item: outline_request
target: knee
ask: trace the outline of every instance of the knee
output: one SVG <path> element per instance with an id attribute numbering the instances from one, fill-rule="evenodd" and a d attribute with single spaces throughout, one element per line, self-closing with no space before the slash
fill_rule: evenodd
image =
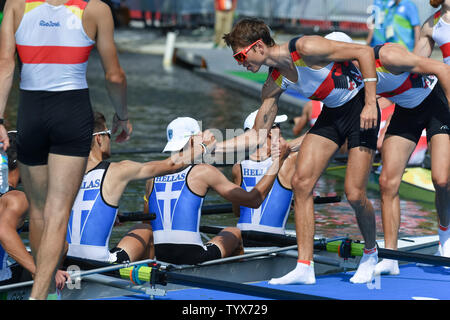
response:
<path id="1" fill-rule="evenodd" d="M 441 174 L 432 174 L 432 182 L 434 186 L 436 191 L 448 191 L 450 187 L 449 178 L 450 178 L 449 175 L 439 173 Z"/>
<path id="2" fill-rule="evenodd" d="M 295 193 L 295 194 L 302 193 L 311 193 L 314 187 L 314 182 L 312 179 L 305 175 L 301 173 L 296 172 L 293 176 L 291 180 L 291 182 L 292 188 Z"/>
<path id="3" fill-rule="evenodd" d="M 345 192 L 347 200 L 353 208 L 357 207 L 361 207 L 364 206 L 366 199 L 366 195 L 365 190 L 364 190 L 357 188 L 346 188 Z"/>
<path id="4" fill-rule="evenodd" d="M 379 182 L 380 192 L 382 196 L 389 195 L 393 195 L 397 194 L 399 188 L 400 182 L 395 179 L 389 178 L 388 175 L 382 173 L 379 178 Z"/>
<path id="5" fill-rule="evenodd" d="M 221 233 L 224 232 L 224 233 L 226 232 L 233 235 L 236 238 L 240 241 L 242 238 L 242 234 L 240 229 L 236 227 L 227 227 L 222 230 Z"/>

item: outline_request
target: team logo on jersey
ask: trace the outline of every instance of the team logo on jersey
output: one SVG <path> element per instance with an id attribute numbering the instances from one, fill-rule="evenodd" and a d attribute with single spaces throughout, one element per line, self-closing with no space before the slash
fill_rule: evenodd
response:
<path id="1" fill-rule="evenodd" d="M 60 27 L 60 22 L 47 21 L 41 20 L 39 23 L 40 26 L 45 27 Z"/>

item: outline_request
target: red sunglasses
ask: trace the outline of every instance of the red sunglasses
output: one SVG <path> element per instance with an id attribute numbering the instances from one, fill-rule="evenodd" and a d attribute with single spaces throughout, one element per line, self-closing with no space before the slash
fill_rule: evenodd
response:
<path id="1" fill-rule="evenodd" d="M 247 54 L 251 49 L 254 45 L 260 41 L 262 40 L 260 39 L 258 39 L 258 40 L 251 44 L 247 47 L 233 55 L 233 57 L 237 62 L 242 63 L 247 59 Z"/>

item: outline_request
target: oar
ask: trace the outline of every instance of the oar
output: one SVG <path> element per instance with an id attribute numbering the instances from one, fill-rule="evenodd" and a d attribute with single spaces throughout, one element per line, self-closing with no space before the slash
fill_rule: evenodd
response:
<path id="1" fill-rule="evenodd" d="M 378 248 L 378 257 L 395 260 L 410 262 L 428 264 L 438 266 L 445 266 L 450 267 L 450 258 L 431 255 L 382 248 Z M 338 253 L 340 257 L 345 258 L 363 255 L 364 245 L 363 243 L 354 242 L 350 239 L 327 241 L 322 239 L 314 241 L 314 249 L 319 250 L 324 250 L 329 252 Z M 244 240 L 256 242 L 260 243 L 261 246 L 290 246 L 296 244 L 296 237 L 288 235 L 281 235 L 255 231 L 241 231 Z M 224 228 L 215 226 L 200 226 L 200 231 L 206 233 L 213 234 L 217 234 Z"/>
<path id="2" fill-rule="evenodd" d="M 139 212 L 124 212 L 120 214 L 117 215 L 119 222 L 124 222 L 143 221 L 148 221 L 153 220 L 157 217 L 155 213 L 144 213 L 141 211 Z M 29 221 L 25 221 L 23 225 L 20 229 L 20 232 L 29 232 Z"/>
<path id="3" fill-rule="evenodd" d="M 123 279 L 129 280 L 137 284 L 143 284 L 143 282 L 150 282 L 152 285 L 156 284 L 165 285 L 169 283 L 195 287 L 254 296 L 272 299 L 293 300 L 316 299 L 330 299 L 324 297 L 281 290 L 233 282 L 202 277 L 191 275 L 183 274 L 172 271 L 170 265 L 162 269 L 159 265 L 149 266 L 145 265 L 155 261 L 146 260 L 132 263 L 129 266 L 123 267 L 124 264 L 111 266 L 105 263 L 104 267 L 82 272 L 72 277 L 83 277 L 94 274 L 107 272 L 112 275 L 121 277 Z M 100 262 L 93 262 L 96 266 L 104 264 Z"/>

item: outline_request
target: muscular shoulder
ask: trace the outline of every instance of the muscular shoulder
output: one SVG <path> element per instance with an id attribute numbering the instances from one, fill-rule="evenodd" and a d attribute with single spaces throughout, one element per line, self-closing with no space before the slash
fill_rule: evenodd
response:
<path id="1" fill-rule="evenodd" d="M 309 35 L 311 36 L 303 36 L 298 39 L 297 40 L 295 44 L 296 49 L 298 53 L 302 56 L 303 55 L 310 55 L 317 45 L 317 42 L 323 39 L 322 37 L 313 35 Z"/>
<path id="2" fill-rule="evenodd" d="M 86 15 L 90 18 L 100 18 L 104 15 L 110 13 L 110 7 L 104 2 L 100 0 L 89 0 L 88 4 L 85 10 L 85 17 Z"/>

